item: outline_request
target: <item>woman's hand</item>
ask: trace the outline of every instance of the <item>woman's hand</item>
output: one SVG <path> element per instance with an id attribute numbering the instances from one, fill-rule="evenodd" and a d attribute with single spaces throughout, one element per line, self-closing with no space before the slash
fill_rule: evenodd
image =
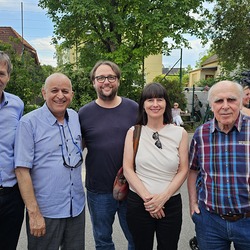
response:
<path id="1" fill-rule="evenodd" d="M 164 205 L 166 201 L 165 200 L 161 194 L 153 194 L 155 195 L 151 195 L 145 198 L 144 207 L 145 205 L 145 210 L 149 212 L 152 217 L 155 218 L 159 219 L 163 217 L 165 217 L 164 209 Z"/>

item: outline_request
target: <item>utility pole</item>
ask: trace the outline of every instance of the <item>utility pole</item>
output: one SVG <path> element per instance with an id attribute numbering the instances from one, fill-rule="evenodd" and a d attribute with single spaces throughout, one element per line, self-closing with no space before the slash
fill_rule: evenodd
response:
<path id="1" fill-rule="evenodd" d="M 21 53 L 22 63 L 23 61 L 24 57 L 23 59 L 24 53 L 24 45 L 23 30 L 23 2 L 21 2 L 21 20 L 22 34 L 22 42 L 21 40 L 22 44 L 22 55 Z"/>
<path id="2" fill-rule="evenodd" d="M 180 71 L 179 75 L 180 79 L 180 85 L 182 85 L 182 49 L 181 47 L 180 56 Z"/>

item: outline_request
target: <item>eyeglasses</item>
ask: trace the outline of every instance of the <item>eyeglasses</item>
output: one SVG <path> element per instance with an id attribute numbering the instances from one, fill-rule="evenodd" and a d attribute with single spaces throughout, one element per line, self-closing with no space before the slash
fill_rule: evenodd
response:
<path id="1" fill-rule="evenodd" d="M 104 76 L 96 76 L 95 79 L 100 83 L 104 83 L 106 79 L 107 79 L 109 83 L 114 83 L 116 81 L 117 77 L 117 76 L 110 75 L 106 77 Z"/>
<path id="2" fill-rule="evenodd" d="M 159 135 L 158 132 L 154 132 L 152 136 L 153 139 L 156 140 L 155 145 L 160 149 L 162 149 L 162 144 L 159 139 Z"/>
<path id="3" fill-rule="evenodd" d="M 82 153 L 80 148 L 77 144 L 73 139 L 73 137 L 70 129 L 68 125 L 67 125 L 71 138 L 71 139 L 73 143 L 76 148 L 76 149 L 72 150 L 75 152 L 76 151 L 75 155 L 79 155 L 80 158 L 78 162 L 74 165 L 69 165 L 66 161 L 64 156 L 64 152 L 63 147 L 64 149 L 63 143 L 63 139 L 62 132 L 64 136 L 65 139 L 65 135 L 63 127 L 60 125 L 59 124 L 59 128 L 62 144 L 58 145 L 61 146 L 62 160 L 63 158 L 63 165 L 67 168 L 77 168 L 82 165 L 83 161 L 83 158 Z M 67 151 L 68 151 L 68 147 L 65 141 L 65 146 Z M 60 126 L 62 127 L 62 131 L 61 132 Z"/>
<path id="4" fill-rule="evenodd" d="M 80 158 L 80 159 L 76 165 L 72 166 L 66 163 L 66 162 L 63 152 L 63 146 L 61 145 L 60 144 L 62 152 L 63 164 L 66 168 L 77 168 L 82 165 L 83 161 L 83 157 L 81 152 L 79 150 Z"/>

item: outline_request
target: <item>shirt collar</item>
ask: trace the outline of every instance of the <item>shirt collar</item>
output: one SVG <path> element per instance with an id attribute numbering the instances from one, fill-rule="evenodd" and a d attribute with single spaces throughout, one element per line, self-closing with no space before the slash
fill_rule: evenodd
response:
<path id="1" fill-rule="evenodd" d="M 230 130 L 233 130 L 235 128 L 240 132 L 242 126 L 242 122 L 245 116 L 243 114 L 239 113 L 239 115 L 234 124 L 233 128 Z M 218 122 L 217 122 L 216 118 L 213 118 L 211 122 L 211 127 L 210 132 L 213 133 L 216 131 L 214 130 L 221 131 L 218 126 Z"/>
<path id="2" fill-rule="evenodd" d="M 46 101 L 42 107 L 45 117 L 47 118 L 50 124 L 51 125 L 53 125 L 58 122 L 57 121 L 56 117 L 52 114 L 47 105 L 46 103 Z M 65 114 L 65 118 L 68 122 L 69 120 L 69 115 L 67 110 L 66 110 Z"/>
<path id="3" fill-rule="evenodd" d="M 8 98 L 5 94 L 3 90 L 2 95 L 2 102 L 0 103 L 0 107 L 6 106 L 8 103 Z"/>

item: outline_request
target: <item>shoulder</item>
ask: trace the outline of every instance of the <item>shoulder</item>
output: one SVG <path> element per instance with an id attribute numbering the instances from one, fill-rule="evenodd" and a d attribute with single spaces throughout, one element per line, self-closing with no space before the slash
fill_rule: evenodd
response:
<path id="1" fill-rule="evenodd" d="M 24 104 L 22 100 L 17 96 L 13 94 L 6 92 L 4 92 L 5 97 L 7 101 L 11 101 L 16 103 L 21 106 L 24 106 Z"/>
<path id="2" fill-rule="evenodd" d="M 35 126 L 42 124 L 44 119 L 45 119 L 45 115 L 41 106 L 40 108 L 33 110 L 28 113 L 24 114 L 21 118 L 19 122 L 19 130 L 28 130 L 32 131 Z M 19 133 L 20 135 L 20 132 Z"/>
<path id="3" fill-rule="evenodd" d="M 125 97 L 121 97 L 122 99 L 122 104 L 130 105 L 136 107 L 138 107 L 138 103 L 133 100 L 130 99 Z"/>
<path id="4" fill-rule="evenodd" d="M 169 127 L 173 129 L 173 131 L 177 133 L 178 134 L 182 134 L 182 136 L 186 136 L 189 134 L 187 132 L 183 127 L 174 125 L 175 124 L 169 124 Z"/>
<path id="5" fill-rule="evenodd" d="M 246 116 L 250 116 L 250 109 L 246 108 L 247 107 L 242 107 L 242 111 L 241 109 L 242 114 Z"/>
<path id="6" fill-rule="evenodd" d="M 84 111 L 85 111 L 89 110 L 95 107 L 96 106 L 97 106 L 95 103 L 95 101 L 92 101 L 86 104 L 80 108 L 78 113 L 80 114 L 81 113 Z"/>
<path id="7" fill-rule="evenodd" d="M 117 112 L 122 112 L 124 114 L 131 114 L 131 118 L 133 116 L 134 118 L 132 119 L 136 118 L 138 110 L 138 104 L 134 101 L 130 99 L 122 97 L 122 101 L 120 105 L 117 108 Z"/>
<path id="8" fill-rule="evenodd" d="M 77 112 L 74 110 L 70 108 L 67 108 L 67 112 L 70 117 L 70 115 L 73 116 L 77 115 Z"/>

